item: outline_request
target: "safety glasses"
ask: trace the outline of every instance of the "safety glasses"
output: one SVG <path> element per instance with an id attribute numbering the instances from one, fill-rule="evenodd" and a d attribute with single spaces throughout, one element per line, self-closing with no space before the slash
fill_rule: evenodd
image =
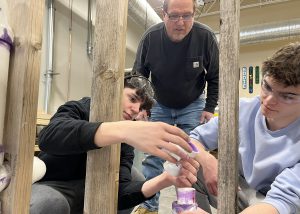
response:
<path id="1" fill-rule="evenodd" d="M 276 97 L 277 101 L 282 103 L 289 104 L 300 103 L 300 94 L 291 93 L 287 92 L 279 92 L 273 89 L 268 82 L 264 79 L 263 79 L 261 83 L 262 95 L 264 96 L 268 96 L 272 95 L 272 96 Z"/>

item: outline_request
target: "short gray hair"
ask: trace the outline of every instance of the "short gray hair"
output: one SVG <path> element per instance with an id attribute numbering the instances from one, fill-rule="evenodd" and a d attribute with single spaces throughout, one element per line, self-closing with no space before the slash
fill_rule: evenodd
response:
<path id="1" fill-rule="evenodd" d="M 168 8 L 168 6 L 169 0 L 164 0 L 163 7 L 163 11 L 167 12 Z M 196 0 L 192 0 L 193 2 L 193 11 L 195 11 L 197 3 L 196 4 Z"/>

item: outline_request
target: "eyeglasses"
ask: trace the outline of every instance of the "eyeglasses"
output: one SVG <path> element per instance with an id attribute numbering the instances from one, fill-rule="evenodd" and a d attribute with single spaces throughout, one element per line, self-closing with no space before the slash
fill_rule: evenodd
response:
<path id="1" fill-rule="evenodd" d="M 153 85 L 146 77 L 139 75 L 130 75 L 125 77 L 125 81 L 133 86 L 134 88 L 139 89 L 143 89 L 148 97 L 153 99 L 155 97 L 155 93 Z"/>
<path id="2" fill-rule="evenodd" d="M 300 94 L 297 94 L 285 92 L 280 92 L 274 91 L 270 85 L 269 85 L 265 79 L 263 79 L 261 83 L 261 87 L 263 95 L 268 96 L 272 94 L 272 96 L 276 97 L 277 101 L 282 103 L 289 104 L 300 103 Z"/>
<path id="3" fill-rule="evenodd" d="M 170 21 L 176 22 L 180 20 L 181 17 L 183 21 L 191 21 L 194 16 L 194 13 L 189 13 L 181 15 L 177 14 L 169 14 L 169 13 L 165 11 L 165 12 L 167 15 Z"/>

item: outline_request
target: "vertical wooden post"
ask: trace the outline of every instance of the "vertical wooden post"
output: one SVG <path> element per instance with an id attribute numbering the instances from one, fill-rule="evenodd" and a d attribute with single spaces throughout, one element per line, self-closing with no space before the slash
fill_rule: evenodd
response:
<path id="1" fill-rule="evenodd" d="M 4 147 L 10 162 L 12 177 L 9 186 L 1 194 L 1 213 L 17 214 L 28 213 L 31 190 L 32 170 L 34 150 L 36 117 L 37 109 L 39 82 L 42 36 L 42 28 L 44 8 L 44 1 L 36 0 L 8 0 L 8 5 L 9 15 L 8 19 L 15 36 L 14 44 L 15 48 L 11 53 L 8 83 L 5 126 L 4 129 Z"/>
<path id="2" fill-rule="evenodd" d="M 93 65 L 92 96 L 90 121 L 116 121 L 121 119 L 121 102 L 123 90 L 123 82 L 125 61 L 125 57 L 127 18 L 128 0 L 96 0 L 96 6 L 95 35 Z M 117 213 L 117 206 L 120 154 L 120 145 L 113 145 L 102 149 L 88 152 L 86 180 L 84 213 L 94 214 L 95 213 L 112 214 Z"/>
<path id="3" fill-rule="evenodd" d="M 218 201 L 218 213 L 225 214 L 231 214 L 236 213 L 236 194 L 238 181 L 237 178 L 238 143 L 238 123 L 239 91 L 238 87 L 239 75 L 239 26 L 240 4 L 240 0 L 220 0 L 220 75 L 219 90 L 220 98 L 219 143 L 219 171 L 218 186 L 219 190 Z"/>

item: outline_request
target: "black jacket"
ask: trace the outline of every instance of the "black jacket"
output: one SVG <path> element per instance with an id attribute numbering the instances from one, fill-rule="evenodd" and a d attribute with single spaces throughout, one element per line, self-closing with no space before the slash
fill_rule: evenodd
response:
<path id="1" fill-rule="evenodd" d="M 189 34 L 180 42 L 172 42 L 167 35 L 164 23 L 162 22 L 151 27 L 145 32 L 138 48 L 135 62 L 133 68 L 133 72 L 139 73 L 148 78 L 151 74 L 151 79 L 154 86 L 158 102 L 166 107 L 179 109 L 187 106 L 197 99 L 203 92 L 207 82 L 207 95 L 206 104 L 204 110 L 213 113 L 218 101 L 219 65 L 219 50 L 216 37 L 210 28 L 203 24 L 195 22 Z"/>
<path id="2" fill-rule="evenodd" d="M 85 179 L 87 151 L 94 149 L 99 149 L 94 143 L 94 136 L 101 122 L 93 123 L 89 122 L 90 98 L 85 97 L 78 101 L 70 101 L 60 107 L 50 121 L 49 125 L 42 130 L 39 136 L 39 146 L 41 150 L 39 156 L 46 164 L 47 170 L 43 180 L 64 181 L 70 180 Z M 119 180 L 118 209 L 127 209 L 147 200 L 141 192 L 141 188 L 144 182 L 131 180 L 131 169 L 133 162 L 134 154 L 133 147 L 126 144 L 122 143 L 121 147 L 120 166 Z"/>

